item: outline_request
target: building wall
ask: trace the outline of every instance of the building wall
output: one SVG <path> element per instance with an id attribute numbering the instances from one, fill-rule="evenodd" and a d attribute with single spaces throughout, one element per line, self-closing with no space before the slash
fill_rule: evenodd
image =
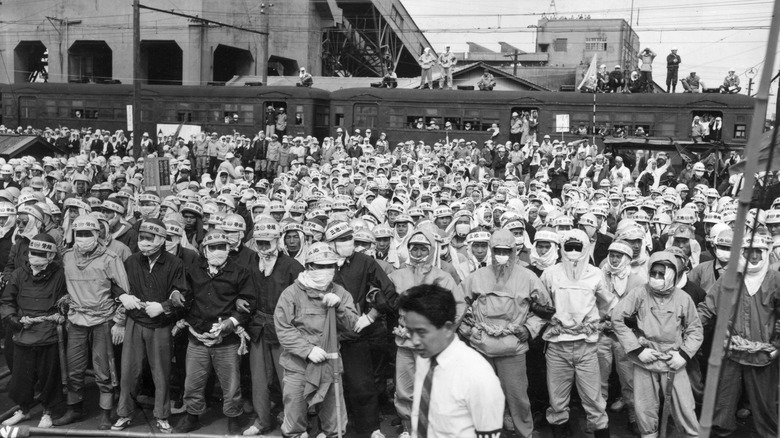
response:
<path id="1" fill-rule="evenodd" d="M 636 64 L 636 55 L 639 49 L 639 38 L 625 20 L 606 19 L 556 20 L 542 19 L 538 23 L 536 50 L 541 52 L 540 45 L 548 43 L 549 67 L 568 67 L 575 68 L 580 64 L 588 65 L 595 52 L 599 64 L 606 64 L 611 69 L 615 65 L 619 64 L 625 68 L 633 68 Z M 588 50 L 586 44 L 590 38 L 601 38 L 606 44 L 606 50 Z M 567 40 L 566 51 L 556 51 L 555 40 L 563 37 Z"/>
<path id="2" fill-rule="evenodd" d="M 112 50 L 112 76 L 124 83 L 130 83 L 133 69 L 132 42 L 132 2 L 128 0 L 43 0 L 32 2 L 10 1 L 0 3 L 0 15 L 5 23 L 0 34 L 0 55 L 9 72 L 8 76 L 0 73 L 0 82 L 14 82 L 14 50 L 19 42 L 40 40 L 49 50 L 49 82 L 68 82 L 68 49 L 76 40 L 105 41 Z M 213 53 L 219 44 L 248 50 L 254 61 L 250 73 L 262 74 L 260 60 L 268 56 L 264 52 L 262 35 L 221 27 L 204 27 L 185 18 L 141 9 L 141 41 L 174 41 L 182 51 L 182 84 L 187 85 L 206 84 L 213 76 Z M 274 4 L 270 11 L 270 54 L 292 59 L 317 75 L 321 69 L 321 28 L 332 25 L 332 18 L 320 15 L 309 0 L 285 0 Z M 260 2 L 248 2 L 240 0 L 169 0 L 160 9 L 172 10 L 238 26 L 261 30 L 264 24 L 260 12 Z M 46 16 L 62 20 L 81 21 L 67 26 L 57 20 L 49 21 Z M 308 10 L 309 14 L 300 14 L 301 10 Z M 298 75 L 293 71 L 285 73 Z"/>

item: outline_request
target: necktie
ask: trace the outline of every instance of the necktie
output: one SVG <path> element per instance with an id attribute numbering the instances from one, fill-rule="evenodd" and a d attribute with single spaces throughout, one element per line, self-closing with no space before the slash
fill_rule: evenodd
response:
<path id="1" fill-rule="evenodd" d="M 417 438 L 427 438 L 427 432 L 429 423 L 428 418 L 432 385 L 432 381 L 435 368 L 438 364 L 434 356 L 431 360 L 429 370 L 424 380 L 419 409 L 417 428 Z"/>

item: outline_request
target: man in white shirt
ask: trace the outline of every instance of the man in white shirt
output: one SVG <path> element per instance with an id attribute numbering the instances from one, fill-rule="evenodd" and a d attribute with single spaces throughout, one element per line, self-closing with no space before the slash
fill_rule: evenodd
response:
<path id="1" fill-rule="evenodd" d="M 445 52 L 440 54 L 438 58 L 438 63 L 442 70 L 440 81 L 440 89 L 444 89 L 446 84 L 449 89 L 453 89 L 453 79 L 452 72 L 453 68 L 457 63 L 457 59 L 454 54 L 450 51 L 450 47 L 448 44 L 445 48 Z"/>
<path id="2" fill-rule="evenodd" d="M 456 303 L 451 291 L 436 285 L 420 285 L 410 289 L 401 298 L 399 306 L 405 314 L 405 323 L 417 356 L 416 360 L 412 415 L 412 438 L 458 437 L 498 438 L 501 434 L 505 399 L 498 379 L 489 364 L 481 355 L 458 339 L 456 335 Z"/>
<path id="3" fill-rule="evenodd" d="M 611 169 L 610 174 L 610 178 L 613 185 L 621 188 L 626 186 L 630 184 L 632 180 L 630 171 L 627 167 L 623 165 L 623 158 L 618 155 L 615 159 L 615 166 Z"/>

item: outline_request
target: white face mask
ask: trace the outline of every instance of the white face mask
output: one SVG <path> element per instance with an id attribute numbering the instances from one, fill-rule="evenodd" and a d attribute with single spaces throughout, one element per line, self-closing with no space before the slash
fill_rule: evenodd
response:
<path id="1" fill-rule="evenodd" d="M 211 250 L 207 248 L 205 253 L 209 267 L 219 268 L 225 264 L 227 260 L 228 256 L 228 250 Z"/>
<path id="2" fill-rule="evenodd" d="M 141 212 L 142 219 L 149 219 L 154 218 L 159 215 L 159 206 L 140 206 L 139 209 L 140 214 Z"/>
<path id="3" fill-rule="evenodd" d="M 166 251 L 172 254 L 176 254 L 180 241 L 181 241 L 181 237 L 177 236 L 173 236 L 171 242 L 166 240 L 165 245 Z"/>
<path id="4" fill-rule="evenodd" d="M 564 251 L 564 254 L 568 259 L 573 260 L 578 260 L 581 258 L 582 252 L 580 251 L 573 250 L 571 251 Z"/>
<path id="5" fill-rule="evenodd" d="M 279 240 L 275 239 L 271 241 L 271 243 L 270 248 L 266 250 L 258 250 L 259 254 L 264 257 L 269 257 L 274 255 L 278 250 L 278 241 Z"/>
<path id="6" fill-rule="evenodd" d="M 524 237 L 520 236 L 516 236 L 518 237 L 515 237 L 516 249 L 521 252 L 524 247 Z"/>
<path id="7" fill-rule="evenodd" d="M 697 178 L 701 178 L 703 176 L 704 172 L 702 171 L 695 171 L 694 173 Z"/>
<path id="8" fill-rule="evenodd" d="M 75 237 L 75 246 L 78 251 L 83 254 L 88 253 L 94 250 L 98 243 L 98 239 L 96 235 L 88 237 Z"/>
<path id="9" fill-rule="evenodd" d="M 495 259 L 496 264 L 500 265 L 504 265 L 508 263 L 509 259 L 509 255 L 497 255 L 496 254 Z"/>
<path id="10" fill-rule="evenodd" d="M 354 240 L 343 242 L 335 242 L 335 249 L 337 254 L 342 257 L 347 258 L 353 255 L 355 251 L 355 247 Z"/>
<path id="11" fill-rule="evenodd" d="M 242 237 L 242 232 L 227 232 L 226 235 L 228 242 L 229 246 L 233 249 L 237 249 L 241 242 L 243 235 Z"/>
<path id="12" fill-rule="evenodd" d="M 43 257 L 37 256 L 31 254 L 29 257 L 29 263 L 34 275 L 36 275 L 46 269 L 50 261 L 47 257 Z"/>
<path id="13" fill-rule="evenodd" d="M 715 254 L 718 260 L 722 263 L 727 263 L 730 257 L 730 251 L 728 250 L 716 249 L 716 253 Z"/>
<path id="14" fill-rule="evenodd" d="M 461 236 L 465 236 L 469 233 L 470 229 L 470 224 L 459 223 L 455 225 L 455 233 Z"/>
<path id="15" fill-rule="evenodd" d="M 648 286 L 652 289 L 658 291 L 663 290 L 664 286 L 664 279 L 652 278 L 650 278 L 648 282 Z"/>
<path id="16" fill-rule="evenodd" d="M 144 256 L 148 257 L 153 255 L 158 252 L 165 242 L 161 236 L 155 236 L 153 240 L 154 241 L 142 240 L 139 239 L 138 243 L 138 247 L 140 251 Z"/>
<path id="17" fill-rule="evenodd" d="M 335 270 L 331 269 L 320 269 L 316 270 L 312 270 L 306 271 L 306 274 L 309 278 L 314 288 L 320 290 L 325 290 L 332 282 L 335 274 Z"/>

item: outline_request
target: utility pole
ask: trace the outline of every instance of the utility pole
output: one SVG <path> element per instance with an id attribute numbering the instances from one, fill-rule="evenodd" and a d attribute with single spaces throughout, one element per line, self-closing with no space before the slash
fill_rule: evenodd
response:
<path id="1" fill-rule="evenodd" d="M 141 67 L 140 62 L 141 52 L 140 47 L 141 43 L 140 38 L 140 0 L 133 0 L 133 74 L 132 78 L 133 84 L 133 103 L 132 107 L 133 143 L 134 156 L 137 158 L 142 156 L 141 145 L 141 83 Z"/>
<path id="2" fill-rule="evenodd" d="M 513 75 L 517 77 L 517 65 L 518 61 L 519 53 L 518 49 L 514 49 L 514 50 L 512 54 L 504 54 L 504 57 L 509 57 L 513 58 Z"/>
<path id="3" fill-rule="evenodd" d="M 263 85 L 267 85 L 268 79 L 269 44 L 270 34 L 270 8 L 274 6 L 273 3 L 261 3 L 261 26 L 263 30 L 263 52 L 262 54 L 263 58 L 261 62 L 262 72 L 262 81 Z"/>

